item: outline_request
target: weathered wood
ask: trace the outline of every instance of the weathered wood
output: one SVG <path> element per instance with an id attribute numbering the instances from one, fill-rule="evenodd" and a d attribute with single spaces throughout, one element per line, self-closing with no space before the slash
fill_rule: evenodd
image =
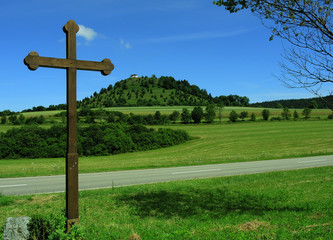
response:
<path id="1" fill-rule="evenodd" d="M 90 61 L 79 60 L 67 59 L 58 58 L 42 57 L 38 56 L 38 52 L 31 52 L 24 60 L 25 64 L 27 65 L 30 70 L 35 70 L 39 67 L 60 68 L 60 69 L 75 68 L 78 70 L 82 70 L 99 71 L 104 75 L 109 75 L 114 68 L 114 67 L 110 60 L 106 58 L 100 62 Z"/>
<path id="2" fill-rule="evenodd" d="M 30 70 L 35 70 L 39 67 L 59 68 L 66 69 L 67 77 L 67 142 L 66 165 L 66 207 L 67 227 L 67 231 L 69 231 L 72 225 L 79 221 L 78 190 L 78 164 L 77 141 L 77 120 L 76 91 L 77 87 L 76 78 L 77 80 L 76 70 L 85 70 L 100 71 L 104 75 L 109 75 L 114 68 L 114 66 L 108 58 L 100 62 L 77 60 L 76 57 L 76 34 L 79 30 L 78 25 L 73 20 L 69 20 L 63 28 L 63 30 L 66 34 L 66 59 L 45 57 L 40 57 L 37 52 L 30 52 L 29 54 L 24 60 L 25 65 L 27 65 Z"/>

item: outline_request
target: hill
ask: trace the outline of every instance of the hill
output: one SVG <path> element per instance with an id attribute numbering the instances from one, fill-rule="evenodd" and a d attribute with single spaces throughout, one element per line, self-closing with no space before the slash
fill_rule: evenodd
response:
<path id="1" fill-rule="evenodd" d="M 92 96 L 84 98 L 84 99 L 78 102 L 78 107 L 89 107 L 93 108 L 100 107 L 111 107 L 134 106 L 168 106 L 187 105 L 191 106 L 200 105 L 206 105 L 210 103 L 222 103 L 226 106 L 249 106 L 249 98 L 235 95 L 213 97 L 204 89 L 200 89 L 197 85 L 192 85 L 186 80 L 176 80 L 172 77 L 166 76 L 162 76 L 159 78 L 153 75 L 152 77 L 133 77 L 117 82 L 114 86 L 110 85 L 106 88 L 102 88 L 99 93 L 95 92 Z"/>
<path id="2" fill-rule="evenodd" d="M 249 98 L 245 96 L 232 95 L 212 97 L 205 89 L 200 89 L 197 85 L 192 85 L 186 80 L 176 80 L 172 77 L 168 76 L 162 76 L 158 78 L 154 75 L 151 77 L 144 76 L 140 77 L 132 77 L 116 82 L 113 87 L 111 83 L 107 88 L 102 88 L 99 93 L 95 92 L 89 97 L 87 97 L 77 102 L 77 108 L 84 108 L 116 107 L 135 106 L 180 106 L 184 105 L 189 106 L 195 106 L 199 105 L 204 106 L 210 103 L 221 104 L 225 106 L 249 106 Z M 66 104 L 61 104 L 57 105 L 50 105 L 49 107 L 39 106 L 24 110 L 21 112 L 47 111 L 50 110 L 66 110 Z"/>
<path id="3" fill-rule="evenodd" d="M 276 108 L 281 108 L 286 107 L 291 108 L 302 109 L 307 107 L 312 108 L 326 109 L 328 108 L 333 110 L 333 95 L 332 95 L 321 98 L 317 97 L 318 98 L 297 99 L 281 100 L 271 101 L 267 101 L 258 103 L 250 104 L 251 107 Z"/>

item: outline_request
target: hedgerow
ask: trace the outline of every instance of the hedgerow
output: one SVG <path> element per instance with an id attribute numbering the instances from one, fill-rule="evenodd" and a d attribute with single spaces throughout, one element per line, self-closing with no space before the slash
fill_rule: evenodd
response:
<path id="1" fill-rule="evenodd" d="M 154 149 L 166 147 L 182 143 L 190 139 L 188 133 L 182 130 L 161 129 L 155 130 L 139 124 L 130 125 L 118 123 L 111 123 L 107 124 L 94 124 L 87 127 L 78 127 L 78 153 L 82 156 L 97 156 L 139 151 Z M 0 158 L 14 159 L 19 158 L 49 158 L 64 157 L 66 152 L 66 138 L 67 140 L 66 126 L 55 125 L 48 129 L 45 129 L 38 126 L 26 126 L 19 128 L 13 128 L 4 133 L 0 133 Z"/>

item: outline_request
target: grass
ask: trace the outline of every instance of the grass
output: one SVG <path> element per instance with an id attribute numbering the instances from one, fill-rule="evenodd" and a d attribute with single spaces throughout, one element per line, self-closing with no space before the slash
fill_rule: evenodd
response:
<path id="1" fill-rule="evenodd" d="M 87 239 L 216 239 L 333 239 L 333 167 L 318 168 L 238 176 L 182 181 L 80 192 L 80 224 Z M 31 216 L 36 213 L 50 214 L 60 212 L 65 206 L 64 194 L 45 194 L 39 195 L 7 197 L 11 200 L 5 205 L 0 205 L 0 230 L 8 216 Z"/>
<path id="2" fill-rule="evenodd" d="M 203 124 L 197 125 L 174 125 L 166 126 L 175 129 L 183 129 L 196 139 L 180 145 L 151 151 L 129 153 L 110 156 L 84 157 L 80 157 L 79 162 L 79 169 L 80 173 L 150 168 L 193 165 L 250 161 L 284 158 L 319 155 L 326 155 L 333 154 L 333 121 L 298 121 L 264 122 L 207 125 Z M 64 158 L 49 159 L 36 159 L 0 160 L 0 177 L 14 177 L 65 174 L 65 162 Z"/>

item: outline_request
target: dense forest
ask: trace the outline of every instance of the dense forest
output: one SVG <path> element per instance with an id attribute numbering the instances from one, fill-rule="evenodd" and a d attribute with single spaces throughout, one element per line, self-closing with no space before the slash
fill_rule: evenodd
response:
<path id="1" fill-rule="evenodd" d="M 284 107 L 291 108 L 301 109 L 305 108 L 316 109 L 316 108 L 323 109 L 332 109 L 333 111 L 333 95 L 332 95 L 321 98 L 317 98 L 299 99 L 279 100 L 273 101 L 269 101 L 258 103 L 250 104 L 251 107 L 275 108 L 286 108 Z"/>
<path id="2" fill-rule="evenodd" d="M 200 105 L 205 106 L 210 103 L 221 104 L 225 106 L 249 106 L 249 99 L 245 96 L 232 95 L 212 97 L 205 89 L 200 89 L 197 85 L 192 85 L 186 80 L 176 80 L 172 77 L 168 76 L 162 76 L 158 78 L 154 75 L 151 77 L 142 77 L 130 78 L 117 82 L 114 86 L 110 85 L 106 88 L 102 88 L 99 92 L 95 92 L 89 97 L 83 99 L 77 103 L 78 108 L 87 107 L 93 108 L 106 107 L 139 106 L 180 106 L 178 105 L 195 106 Z M 22 112 L 57 110 L 66 110 L 66 104 L 61 104 L 59 105 L 51 105 L 48 107 L 39 106 L 24 110 Z"/>

